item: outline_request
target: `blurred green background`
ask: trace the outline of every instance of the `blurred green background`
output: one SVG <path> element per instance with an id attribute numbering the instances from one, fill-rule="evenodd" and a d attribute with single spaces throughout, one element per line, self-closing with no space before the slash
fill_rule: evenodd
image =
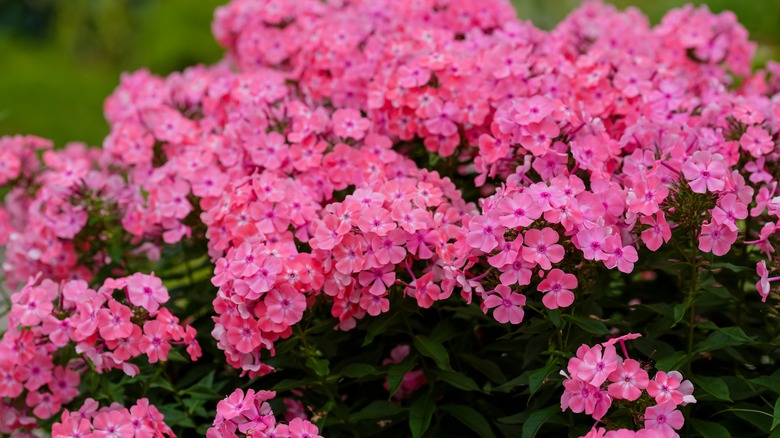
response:
<path id="1" fill-rule="evenodd" d="M 165 74 L 198 63 L 213 63 L 221 57 L 221 50 L 211 37 L 210 24 L 214 9 L 227 0 L 0 0 L 0 135 L 18 133 L 33 134 L 50 138 L 60 145 L 68 141 L 83 141 L 93 145 L 100 144 L 108 129 L 102 115 L 102 101 L 116 87 L 121 72 L 145 67 L 157 74 Z M 759 45 L 758 63 L 777 58 L 780 41 L 780 0 L 713 0 L 706 2 L 715 11 L 733 9 Z M 542 28 L 550 28 L 578 4 L 579 0 L 514 0 L 521 18 L 530 19 Z M 612 0 L 620 7 L 638 5 L 656 24 L 666 10 L 686 3 L 679 0 Z"/>

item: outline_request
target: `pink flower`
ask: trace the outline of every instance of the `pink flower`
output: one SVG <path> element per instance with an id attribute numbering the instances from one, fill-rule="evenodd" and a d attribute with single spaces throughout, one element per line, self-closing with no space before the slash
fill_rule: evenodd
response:
<path id="1" fill-rule="evenodd" d="M 757 263 L 756 267 L 756 271 L 760 278 L 756 284 L 756 288 L 759 293 L 762 297 L 762 302 L 765 302 L 770 292 L 771 287 L 769 282 L 773 280 L 780 280 L 780 277 L 775 277 L 771 280 L 769 279 L 768 275 L 768 271 L 765 260 L 762 260 Z"/>
<path id="2" fill-rule="evenodd" d="M 551 269 L 553 263 L 557 263 L 564 259 L 564 247 L 558 244 L 559 236 L 552 228 L 545 228 L 541 230 L 533 229 L 528 230 L 524 236 L 524 246 L 522 249 L 522 255 L 523 259 L 529 262 L 538 264 L 543 269 L 547 270 Z"/>
<path id="3" fill-rule="evenodd" d="M 132 313 L 128 307 L 121 304 L 112 298 L 108 303 L 109 309 L 102 308 L 98 312 L 98 329 L 101 336 L 106 340 L 114 340 L 128 337 L 132 332 L 133 325 L 131 321 Z"/>
<path id="4" fill-rule="evenodd" d="M 727 175 L 726 166 L 721 155 L 702 151 L 697 151 L 687 160 L 683 166 L 682 171 L 692 190 L 697 193 L 704 193 L 708 190 L 712 192 L 721 191 L 725 186 L 725 179 Z"/>
<path id="5" fill-rule="evenodd" d="M 749 126 L 740 139 L 740 144 L 744 150 L 750 153 L 753 157 L 757 158 L 767 154 L 771 153 L 774 148 L 774 143 L 771 136 L 762 128 L 758 126 Z"/>
<path id="6" fill-rule="evenodd" d="M 672 234 L 671 229 L 665 219 L 664 213 L 659 211 L 654 219 L 652 216 L 641 217 L 639 222 L 650 227 L 641 232 L 641 239 L 650 251 L 657 251 L 664 242 L 668 242 Z"/>
<path id="7" fill-rule="evenodd" d="M 282 323 L 286 325 L 293 325 L 302 319 L 303 312 L 306 308 L 306 299 L 304 295 L 295 290 L 295 288 L 288 284 L 281 284 L 267 294 L 264 300 L 270 320 L 275 323 Z"/>
<path id="8" fill-rule="evenodd" d="M 93 433 L 89 436 L 96 438 L 125 438 L 134 435 L 134 429 L 132 423 L 132 418 L 126 409 L 98 413 L 92 422 L 94 429 Z"/>
<path id="9" fill-rule="evenodd" d="M 361 140 L 364 136 L 371 124 L 370 120 L 362 117 L 359 111 L 352 109 L 338 109 L 333 114 L 332 118 L 333 132 L 337 135 L 343 138 L 352 138 L 356 140 Z"/>
<path id="10" fill-rule="evenodd" d="M 432 73 L 428 70 L 418 66 L 409 66 L 403 65 L 398 69 L 399 80 L 398 82 L 400 86 L 407 88 L 412 88 L 421 87 L 428 83 Z"/>
<path id="11" fill-rule="evenodd" d="M 683 400 L 683 394 L 678 391 L 681 381 L 677 376 L 666 373 L 662 371 L 658 371 L 653 379 L 648 384 L 647 391 L 650 396 L 655 398 L 656 403 L 660 404 L 671 399 L 675 406 L 681 404 Z"/>
<path id="12" fill-rule="evenodd" d="M 613 382 L 608 387 L 608 391 L 611 396 L 617 399 L 623 399 L 631 401 L 638 399 L 649 382 L 649 377 L 647 372 L 642 368 L 638 362 L 632 359 L 627 359 L 621 364 L 619 362 L 617 367 L 608 377 L 609 381 Z"/>
<path id="13" fill-rule="evenodd" d="M 607 238 L 611 235 L 607 228 L 597 227 L 598 228 L 584 229 L 579 231 L 576 236 L 579 247 L 583 252 L 584 258 L 589 260 L 604 261 L 609 259 Z"/>
<path id="14" fill-rule="evenodd" d="M 546 292 L 542 300 L 544 305 L 549 309 L 556 309 L 560 307 L 569 307 L 573 302 L 575 297 L 571 290 L 579 286 L 575 275 L 565 273 L 559 269 L 552 269 L 546 277 L 538 286 L 538 291 Z"/>
<path id="15" fill-rule="evenodd" d="M 484 303 L 486 309 L 495 308 L 493 315 L 498 322 L 503 323 L 519 324 L 523 320 L 524 312 L 522 306 L 525 305 L 526 299 L 524 295 L 513 292 L 508 286 L 502 285 L 498 285 L 495 290 L 494 293 L 485 298 Z"/>
<path id="16" fill-rule="evenodd" d="M 490 214 L 486 216 L 478 216 L 469 220 L 467 239 L 468 244 L 473 248 L 478 249 L 488 254 L 500 244 L 499 240 L 503 240 L 504 228 L 500 223 L 496 215 Z"/>
<path id="17" fill-rule="evenodd" d="M 295 418 L 287 425 L 282 425 L 278 426 L 275 432 L 275 436 L 282 438 L 323 438 L 319 434 L 319 430 L 315 425 L 308 421 L 300 418 Z"/>
<path id="18" fill-rule="evenodd" d="M 644 424 L 646 429 L 657 430 L 669 434 L 673 434 L 675 430 L 679 430 L 684 425 L 684 419 L 682 413 L 676 409 L 676 404 L 671 401 L 667 401 L 654 406 L 648 407 L 645 412 L 644 417 Z"/>
<path id="19" fill-rule="evenodd" d="M 668 196 L 668 190 L 661 183 L 657 177 L 650 177 L 646 180 L 641 180 L 633 187 L 633 196 L 629 198 L 629 207 L 630 211 L 648 216 L 656 213 L 659 209 L 659 204 Z"/>
<path id="20" fill-rule="evenodd" d="M 255 400 L 255 391 L 251 389 L 247 390 L 246 396 L 241 388 L 237 388 L 231 395 L 217 403 L 217 419 L 232 420 L 253 407 Z"/>
<path id="21" fill-rule="evenodd" d="M 140 339 L 138 346 L 140 350 L 148 355 L 149 363 L 155 363 L 158 361 L 165 361 L 172 346 L 168 342 L 168 334 L 164 325 L 156 321 L 147 321 L 143 327 L 144 336 Z"/>
<path id="22" fill-rule="evenodd" d="M 702 225 L 701 233 L 699 236 L 699 249 L 704 252 L 711 252 L 717 256 L 722 256 L 728 253 L 732 244 L 737 240 L 737 232 L 724 224 L 719 224 L 716 222 L 710 222 Z"/>
<path id="23" fill-rule="evenodd" d="M 133 305 L 143 307 L 153 315 L 157 312 L 161 304 L 163 304 L 168 301 L 169 297 L 167 289 L 162 285 L 162 281 L 152 274 L 148 275 L 137 273 L 127 279 L 127 289 L 128 299 Z"/>
<path id="24" fill-rule="evenodd" d="M 618 366 L 618 359 L 614 346 L 610 345 L 604 348 L 600 345 L 596 345 L 591 348 L 584 344 L 577 350 L 576 356 L 570 359 L 567 369 L 572 376 L 580 379 L 594 386 L 600 386 Z"/>
<path id="25" fill-rule="evenodd" d="M 228 320 L 226 336 L 228 341 L 241 353 L 250 353 L 260 346 L 262 340 L 260 331 L 256 321 L 252 318 L 242 318 L 235 316 Z"/>
<path id="26" fill-rule="evenodd" d="M 541 216 L 541 210 L 536 203 L 531 195 L 524 193 L 520 193 L 502 200 L 504 201 L 498 206 L 499 220 L 502 226 L 509 228 L 515 228 L 526 227 L 530 225 Z"/>
<path id="27" fill-rule="evenodd" d="M 726 225 L 730 230 L 735 232 L 738 231 L 737 220 L 747 219 L 748 213 L 747 206 L 743 203 L 738 201 L 737 197 L 734 193 L 729 193 L 719 200 L 715 208 L 713 208 L 712 213 L 713 221 L 717 223 Z"/>
<path id="28" fill-rule="evenodd" d="M 363 286 L 369 286 L 370 284 L 369 292 L 374 295 L 380 296 L 384 295 L 388 287 L 389 287 L 397 280 L 393 265 L 384 265 L 383 267 L 374 269 L 369 271 L 363 271 L 359 273 L 358 278 L 359 283 Z"/>

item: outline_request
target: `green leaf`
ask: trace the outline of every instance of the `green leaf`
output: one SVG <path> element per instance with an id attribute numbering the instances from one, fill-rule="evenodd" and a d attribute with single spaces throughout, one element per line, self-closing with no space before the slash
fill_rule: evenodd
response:
<path id="1" fill-rule="evenodd" d="M 355 363 L 357 364 L 350 364 L 343 368 L 340 372 L 341 375 L 351 378 L 360 378 L 375 374 L 378 372 L 377 368 L 367 364 Z"/>
<path id="2" fill-rule="evenodd" d="M 421 354 L 434 360 L 439 368 L 445 370 L 450 370 L 449 354 L 446 348 L 439 342 L 422 335 L 418 335 L 414 337 L 414 343 L 415 347 Z"/>
<path id="3" fill-rule="evenodd" d="M 780 378 L 773 376 L 759 376 L 749 380 L 750 383 L 764 387 L 776 393 L 780 394 Z"/>
<path id="4" fill-rule="evenodd" d="M 687 354 L 683 352 L 675 352 L 662 358 L 657 361 L 655 365 L 656 369 L 666 371 L 666 372 L 678 369 L 681 364 L 687 359 Z"/>
<path id="5" fill-rule="evenodd" d="M 476 384 L 474 380 L 467 376 L 458 372 L 449 370 L 433 370 L 433 373 L 439 377 L 444 381 L 457 388 L 467 391 L 481 391 L 480 387 Z"/>
<path id="6" fill-rule="evenodd" d="M 163 378 L 160 378 L 155 381 L 149 385 L 149 388 L 160 388 L 176 394 L 176 390 L 173 386 L 167 379 Z"/>
<path id="7" fill-rule="evenodd" d="M 738 327 L 727 327 L 725 328 L 718 328 L 716 332 L 712 333 L 704 340 L 697 344 L 696 348 L 696 352 L 708 352 L 717 350 L 732 346 L 747 344 L 753 342 L 752 338 L 746 335 L 742 329 Z"/>
<path id="8" fill-rule="evenodd" d="M 388 326 L 398 317 L 399 313 L 398 312 L 390 314 L 386 313 L 381 315 L 376 318 L 373 318 L 367 332 L 366 337 L 362 345 L 364 347 L 370 345 L 376 337 L 386 331 Z"/>
<path id="9" fill-rule="evenodd" d="M 410 358 L 408 358 L 399 364 L 394 364 L 389 367 L 387 376 L 388 384 L 388 388 L 391 398 L 396 393 L 402 382 L 404 376 L 414 368 L 414 361 Z"/>
<path id="10" fill-rule="evenodd" d="M 711 438 L 731 438 L 730 434 L 726 428 L 717 423 L 713 422 L 704 421 L 695 419 L 691 419 L 690 423 L 695 431 L 696 430 L 701 436 Z"/>
<path id="11" fill-rule="evenodd" d="M 313 382 L 306 380 L 283 379 L 283 380 L 279 382 L 270 389 L 277 392 L 281 392 L 301 387 L 309 384 Z"/>
<path id="12" fill-rule="evenodd" d="M 556 363 L 552 363 L 540 369 L 535 370 L 528 375 L 530 393 L 529 397 L 532 397 L 538 390 L 544 382 L 544 381 L 553 369 L 557 368 Z"/>
<path id="13" fill-rule="evenodd" d="M 780 425 L 780 398 L 778 398 L 775 403 L 773 413 L 773 420 L 771 428 L 771 430 L 774 430 L 779 423 Z"/>
<path id="14" fill-rule="evenodd" d="M 309 356 L 306 360 L 306 366 L 314 371 L 318 376 L 323 377 L 328 376 L 329 372 L 329 361 L 326 359 L 321 359 Z"/>
<path id="15" fill-rule="evenodd" d="M 611 333 L 605 324 L 601 322 L 591 318 L 574 316 L 570 315 L 563 315 L 564 320 L 572 323 L 578 327 L 589 333 L 597 335 L 607 335 Z"/>
<path id="16" fill-rule="evenodd" d="M 429 392 L 424 395 L 419 397 L 411 404 L 409 414 L 409 424 L 413 438 L 418 438 L 422 436 L 429 427 L 431 420 L 436 408 L 435 398 L 432 393 Z"/>
<path id="17" fill-rule="evenodd" d="M 517 387 L 529 384 L 528 373 L 524 373 L 516 377 L 497 387 L 492 391 L 506 393 L 510 392 Z"/>
<path id="18" fill-rule="evenodd" d="M 179 349 L 171 349 L 169 352 L 166 360 L 168 361 L 177 362 L 191 362 L 189 359 L 184 357 L 178 350 Z"/>
<path id="19" fill-rule="evenodd" d="M 458 354 L 458 358 L 470 366 L 475 370 L 479 372 L 495 383 L 498 384 L 503 384 L 508 380 L 499 366 L 493 361 L 477 357 L 476 355 L 461 353 L 463 354 Z"/>
<path id="20" fill-rule="evenodd" d="M 199 384 L 197 384 L 180 392 L 182 395 L 186 395 L 192 398 L 202 400 L 218 400 L 224 397 L 220 394 L 216 393 L 211 386 L 206 386 Z"/>
<path id="21" fill-rule="evenodd" d="M 475 432 L 482 438 L 495 438 L 495 435 L 488 422 L 483 415 L 471 407 L 464 405 L 459 405 L 452 404 L 442 406 L 441 410 L 451 415 Z"/>
<path id="22" fill-rule="evenodd" d="M 549 420 L 558 412 L 560 412 L 560 407 L 556 405 L 534 412 L 530 415 L 523 425 L 522 432 L 522 438 L 534 438 L 543 424 Z"/>
<path id="23" fill-rule="evenodd" d="M 673 307 L 673 312 L 674 318 L 673 316 L 674 323 L 673 321 L 672 327 L 673 327 L 681 321 L 685 315 L 685 313 L 688 307 L 689 307 L 688 304 L 680 303 L 682 304 L 678 304 Z"/>
<path id="24" fill-rule="evenodd" d="M 366 420 L 381 419 L 391 417 L 403 411 L 404 410 L 395 404 L 384 400 L 378 400 L 373 402 L 363 409 L 353 414 L 349 418 L 349 422 L 354 422 Z"/>
<path id="25" fill-rule="evenodd" d="M 753 269 L 743 266 L 735 265 L 731 263 L 721 262 L 712 263 L 711 268 L 714 269 L 725 269 L 737 273 L 741 272 L 750 271 Z"/>
<path id="26" fill-rule="evenodd" d="M 698 376 L 694 378 L 695 386 L 702 389 L 711 395 L 718 399 L 731 402 L 728 386 L 726 384 L 722 379 L 713 377 Z"/>

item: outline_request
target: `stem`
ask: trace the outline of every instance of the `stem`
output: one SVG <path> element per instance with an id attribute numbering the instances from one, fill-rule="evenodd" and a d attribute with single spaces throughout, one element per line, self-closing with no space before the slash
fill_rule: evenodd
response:
<path id="1" fill-rule="evenodd" d="M 691 365 L 693 358 L 693 343 L 695 324 L 696 306 L 695 308 L 696 296 L 698 290 L 699 268 L 698 253 L 698 249 L 696 245 L 696 239 L 693 239 L 692 248 L 692 255 L 690 260 L 691 264 L 691 282 L 688 299 L 689 305 L 688 344 L 687 348 L 688 360 L 688 371 L 690 372 Z"/>

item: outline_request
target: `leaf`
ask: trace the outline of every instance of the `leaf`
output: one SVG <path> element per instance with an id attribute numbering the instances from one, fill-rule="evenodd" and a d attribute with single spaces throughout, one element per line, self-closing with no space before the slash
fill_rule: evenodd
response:
<path id="1" fill-rule="evenodd" d="M 543 424 L 552 418 L 556 413 L 560 411 L 560 407 L 556 405 L 534 412 L 530 415 L 523 425 L 522 432 L 522 438 L 534 438 Z"/>
<path id="2" fill-rule="evenodd" d="M 780 425 L 780 398 L 778 398 L 775 403 L 773 413 L 773 420 L 772 425 L 770 430 L 774 430 L 779 423 Z"/>
<path id="3" fill-rule="evenodd" d="M 442 406 L 441 410 L 451 415 L 475 432 L 482 438 L 495 438 L 495 435 L 488 422 L 483 415 L 474 409 L 468 406 L 451 404 Z"/>
<path id="4" fill-rule="evenodd" d="M 329 372 L 329 361 L 326 359 L 321 359 L 309 356 L 306 360 L 306 366 L 314 371 L 318 376 L 323 377 L 328 376 Z"/>
<path id="5" fill-rule="evenodd" d="M 776 393 L 780 394 L 780 378 L 773 376 L 759 376 L 749 380 L 750 383 L 764 387 L 771 390 Z"/>
<path id="6" fill-rule="evenodd" d="M 182 395 L 186 395 L 190 397 L 195 399 L 206 400 L 218 400 L 224 397 L 220 394 L 216 393 L 212 387 L 199 384 L 197 384 L 180 392 Z"/>
<path id="7" fill-rule="evenodd" d="M 495 383 L 502 384 L 508 380 L 499 366 L 493 361 L 483 359 L 471 354 L 458 354 L 458 357 L 474 369 L 482 374 Z"/>
<path id="8" fill-rule="evenodd" d="M 360 378 L 375 374 L 378 372 L 377 368 L 367 364 L 361 364 L 358 363 L 354 364 L 350 364 L 343 368 L 340 372 L 341 375 L 351 378 Z"/>
<path id="9" fill-rule="evenodd" d="M 712 333 L 704 340 L 697 344 L 696 348 L 696 352 L 708 352 L 732 346 L 736 346 L 753 342 L 752 338 L 746 335 L 742 329 L 738 327 L 728 327 L 724 328 L 718 328 L 716 332 Z"/>
<path id="10" fill-rule="evenodd" d="M 389 314 L 386 313 L 376 318 L 373 318 L 367 332 L 366 337 L 362 345 L 364 347 L 369 345 L 374 341 L 375 337 L 385 332 L 388 326 L 396 319 L 399 314 L 395 313 Z"/>
<path id="11" fill-rule="evenodd" d="M 514 378 L 499 386 L 494 388 L 494 392 L 498 392 L 507 393 L 511 392 L 513 389 L 519 386 L 528 385 L 528 377 L 527 373 L 524 373 L 519 376 Z"/>
<path id="12" fill-rule="evenodd" d="M 449 354 L 444 346 L 439 342 L 422 335 L 418 335 L 414 337 L 414 343 L 415 347 L 421 354 L 434 360 L 439 368 L 445 370 L 450 370 Z"/>
<path id="13" fill-rule="evenodd" d="M 270 389 L 277 392 L 281 392 L 293 389 L 307 385 L 311 383 L 307 380 L 303 380 L 283 379 L 271 388 Z"/>
<path id="14" fill-rule="evenodd" d="M 410 406 L 409 419 L 409 423 L 413 438 L 418 438 L 422 436 L 429 427 L 431 420 L 436 408 L 435 397 L 429 392 L 424 395 L 416 399 Z"/>
<path id="15" fill-rule="evenodd" d="M 674 318 L 673 316 L 674 323 L 673 321 L 672 327 L 673 327 L 681 321 L 685 315 L 686 310 L 689 307 L 688 304 L 681 303 L 683 304 L 678 304 L 673 307 L 673 312 Z"/>
<path id="16" fill-rule="evenodd" d="M 414 368 L 414 361 L 410 358 L 408 358 L 399 364 L 395 364 L 389 367 L 387 376 L 388 384 L 388 389 L 391 398 L 396 393 L 402 382 L 404 376 Z"/>
<path id="17" fill-rule="evenodd" d="M 467 391 L 481 391 L 481 390 L 474 380 L 467 376 L 458 372 L 449 370 L 435 370 L 432 372 L 444 381 L 457 388 Z"/>
<path id="18" fill-rule="evenodd" d="M 669 371 L 677 369 L 684 361 L 687 357 L 687 354 L 683 352 L 676 352 L 662 358 L 657 361 L 655 365 L 656 369 L 660 370 Z"/>
<path id="19" fill-rule="evenodd" d="M 170 392 L 176 393 L 176 389 L 173 386 L 167 379 L 163 378 L 159 378 L 154 382 L 149 385 L 149 388 L 159 388 L 164 389 Z"/>
<path id="20" fill-rule="evenodd" d="M 354 422 L 372 419 L 379 419 L 391 417 L 403 411 L 404 410 L 395 404 L 384 400 L 378 400 L 373 402 L 363 409 L 354 413 L 349 417 L 349 421 Z"/>
<path id="21" fill-rule="evenodd" d="M 563 315 L 563 320 L 570 322 L 589 333 L 597 335 L 607 335 L 611 333 L 605 324 L 601 322 L 591 318 L 581 317 L 569 315 Z"/>
<path id="22" fill-rule="evenodd" d="M 711 438 L 731 438 L 730 434 L 726 428 L 717 423 L 713 422 L 704 421 L 695 419 L 691 419 L 690 422 L 692 426 L 701 436 Z"/>
<path id="23" fill-rule="evenodd" d="M 552 370 L 558 366 L 556 364 L 552 363 L 540 369 L 535 370 L 528 375 L 530 393 L 529 397 L 531 397 L 536 393 Z"/>
<path id="24" fill-rule="evenodd" d="M 728 386 L 726 384 L 722 379 L 713 377 L 698 376 L 694 378 L 695 386 L 702 389 L 711 395 L 718 399 L 731 402 Z"/>
<path id="25" fill-rule="evenodd" d="M 712 263 L 711 268 L 714 269 L 724 269 L 729 270 L 733 272 L 739 273 L 740 272 L 750 271 L 753 269 L 743 266 L 735 265 L 731 263 L 721 262 Z"/>

